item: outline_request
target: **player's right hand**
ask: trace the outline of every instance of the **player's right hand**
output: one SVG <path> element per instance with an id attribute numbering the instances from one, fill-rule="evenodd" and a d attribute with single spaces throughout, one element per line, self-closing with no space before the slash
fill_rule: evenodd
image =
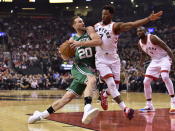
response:
<path id="1" fill-rule="evenodd" d="M 156 13 L 154 13 L 154 10 L 150 15 L 149 17 L 148 15 L 148 19 L 151 21 L 157 20 L 158 19 L 162 16 L 163 12 L 164 11 L 160 11 Z"/>

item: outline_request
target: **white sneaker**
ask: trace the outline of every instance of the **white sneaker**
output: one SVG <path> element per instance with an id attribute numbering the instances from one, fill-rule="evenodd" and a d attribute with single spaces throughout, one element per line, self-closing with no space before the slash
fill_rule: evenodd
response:
<path id="1" fill-rule="evenodd" d="M 155 107 L 154 109 L 153 105 L 148 106 L 147 104 L 147 106 L 141 109 L 139 109 L 139 111 L 144 113 L 149 112 L 155 112 Z"/>
<path id="2" fill-rule="evenodd" d="M 175 114 L 175 104 L 173 103 L 171 103 L 171 107 L 170 108 L 169 113 Z"/>
<path id="3" fill-rule="evenodd" d="M 36 123 L 35 122 L 40 120 L 44 118 L 41 117 L 41 113 L 43 112 L 35 111 L 32 116 L 29 117 L 28 122 L 30 124 Z"/>
<path id="4" fill-rule="evenodd" d="M 83 118 L 82 119 L 82 123 L 85 124 L 89 124 L 93 118 L 95 118 L 99 113 L 99 109 L 97 108 L 91 108 L 93 107 L 89 104 L 85 106 L 84 111 Z"/>

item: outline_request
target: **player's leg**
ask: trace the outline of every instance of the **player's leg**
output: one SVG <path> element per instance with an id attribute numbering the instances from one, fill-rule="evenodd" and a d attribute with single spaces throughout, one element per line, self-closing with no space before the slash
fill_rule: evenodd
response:
<path id="1" fill-rule="evenodd" d="M 170 111 L 168 112 L 172 113 L 175 113 L 175 100 L 174 93 L 174 89 L 172 81 L 169 76 L 169 73 L 167 72 L 162 72 L 161 75 L 162 79 L 164 82 L 168 91 L 170 98 L 171 96 L 170 107 Z"/>
<path id="2" fill-rule="evenodd" d="M 103 79 L 103 80 L 110 77 L 113 77 L 113 75 L 110 68 L 105 64 L 98 63 L 97 65 L 96 63 L 96 67 L 100 74 L 101 79 Z M 106 89 L 102 90 L 100 94 L 101 98 L 101 107 L 105 110 L 109 109 L 108 108 L 108 103 L 107 98 L 109 94 L 110 96 L 110 91 L 109 87 Z"/>
<path id="3" fill-rule="evenodd" d="M 79 79 L 83 76 L 79 76 L 79 70 L 78 72 L 74 66 L 72 69 L 72 74 L 74 77 L 75 78 L 72 82 L 70 86 L 67 90 L 68 90 L 62 98 L 54 102 L 48 109 L 43 112 L 35 111 L 33 115 L 29 117 L 28 122 L 29 123 L 35 123 L 37 121 L 47 117 L 51 114 L 63 107 L 63 106 L 69 102 L 74 98 L 77 96 L 83 95 L 81 94 L 83 93 L 86 86 L 82 83 L 80 83 L 78 79 Z"/>
<path id="4" fill-rule="evenodd" d="M 157 79 L 160 74 L 159 72 L 160 72 L 159 66 L 157 66 L 154 62 L 153 60 L 148 67 L 146 71 L 144 81 L 143 80 L 144 86 L 144 92 L 146 100 L 146 106 L 143 108 L 139 110 L 142 112 L 150 112 L 155 111 L 154 107 L 152 103 L 152 91 L 151 84 L 152 80 L 153 80 Z"/>
<path id="5" fill-rule="evenodd" d="M 97 81 L 98 79 L 97 83 L 97 87 L 99 94 L 97 102 L 101 102 L 101 94 L 103 94 L 104 90 L 108 89 L 107 88 L 107 86 L 105 82 L 105 81 L 100 78 L 100 74 L 98 78 Z"/>
<path id="6" fill-rule="evenodd" d="M 171 62 L 168 57 L 166 59 L 166 57 L 162 60 L 161 65 L 161 75 L 162 79 L 164 82 L 168 91 L 170 98 L 171 96 L 170 107 L 170 111 L 168 112 L 172 113 L 175 113 L 175 102 L 174 91 L 174 87 L 172 81 L 169 76 L 169 74 L 171 66 Z"/>
<path id="7" fill-rule="evenodd" d="M 87 124 L 89 124 L 93 118 L 94 118 L 98 115 L 99 111 L 99 109 L 97 108 L 93 108 L 91 104 L 92 102 L 93 91 L 96 87 L 96 77 L 93 75 L 87 75 L 87 81 L 88 79 L 87 84 L 87 85 L 84 92 L 84 99 L 85 103 L 83 104 L 85 104 L 84 108 L 84 112 L 82 120 L 82 123 Z"/>
<path id="8" fill-rule="evenodd" d="M 127 118 L 128 117 L 130 119 L 132 119 L 134 114 L 134 110 L 130 108 L 126 107 L 126 106 L 124 102 L 121 98 L 121 96 L 117 88 L 116 89 L 116 85 L 113 77 L 108 77 L 110 78 L 106 78 L 105 81 L 108 87 L 108 89 L 112 97 L 115 101 L 115 102 L 119 104 L 120 107 L 124 112 Z"/>
<path id="9" fill-rule="evenodd" d="M 144 82 L 143 80 L 144 86 L 144 92 L 146 100 L 146 106 L 143 108 L 139 110 L 142 112 L 150 112 L 155 111 L 154 107 L 152 103 L 152 91 L 151 84 L 152 78 L 149 77 L 145 77 Z"/>
<path id="10" fill-rule="evenodd" d="M 84 92 L 84 104 L 85 104 L 84 108 L 84 112 L 82 120 L 82 123 L 87 124 L 89 124 L 91 121 L 93 119 L 98 115 L 99 111 L 99 109 L 97 108 L 93 108 L 91 104 L 92 103 L 92 99 L 93 91 L 96 87 L 96 76 L 94 74 L 93 70 L 88 67 L 80 66 L 78 66 L 76 67 L 78 72 L 76 72 L 76 78 L 79 79 L 79 83 L 85 84 L 83 85 L 86 86 Z"/>
<path id="11" fill-rule="evenodd" d="M 116 87 L 119 91 L 120 77 L 121 66 L 120 59 L 118 57 L 118 55 L 116 55 L 116 59 L 117 58 L 111 66 L 112 73 L 113 73 L 116 86 Z"/>
<path id="12" fill-rule="evenodd" d="M 76 96 L 73 92 L 69 91 L 67 91 L 62 98 L 57 100 L 46 110 L 42 112 L 36 111 L 34 112 L 32 116 L 29 117 L 28 122 L 29 123 L 31 124 L 36 122 L 37 121 L 47 118 L 49 115 L 60 109 L 65 105 L 71 101 L 72 99 L 76 97 Z"/>

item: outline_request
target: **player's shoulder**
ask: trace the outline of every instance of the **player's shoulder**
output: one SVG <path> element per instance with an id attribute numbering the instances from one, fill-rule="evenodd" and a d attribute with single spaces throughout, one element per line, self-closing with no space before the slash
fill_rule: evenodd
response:
<path id="1" fill-rule="evenodd" d="M 102 22 L 99 22 L 95 24 L 94 27 L 97 27 L 102 25 Z"/>
<path id="2" fill-rule="evenodd" d="M 147 34 L 149 35 L 151 40 L 155 40 L 160 38 L 156 35 L 152 34 Z"/>

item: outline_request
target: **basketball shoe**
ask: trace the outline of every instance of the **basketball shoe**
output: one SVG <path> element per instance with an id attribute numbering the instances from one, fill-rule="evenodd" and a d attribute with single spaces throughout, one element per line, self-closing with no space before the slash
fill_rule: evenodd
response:
<path id="1" fill-rule="evenodd" d="M 131 108 L 125 107 L 124 112 L 125 116 L 130 120 L 134 117 L 134 110 Z"/>
<path id="2" fill-rule="evenodd" d="M 92 108 L 91 104 L 87 104 L 86 106 L 85 104 L 83 118 L 82 119 L 82 123 L 85 124 L 89 124 L 93 118 L 95 118 L 99 113 L 99 109 L 97 108 Z"/>
<path id="3" fill-rule="evenodd" d="M 32 124 L 36 122 L 37 121 L 39 121 L 43 119 L 41 113 L 42 115 L 42 112 L 36 111 L 35 111 L 32 116 L 29 117 L 28 122 L 30 124 Z"/>
<path id="4" fill-rule="evenodd" d="M 170 108 L 169 113 L 174 114 L 175 114 L 175 104 L 173 103 L 171 103 L 171 107 Z"/>
<path id="5" fill-rule="evenodd" d="M 107 98 L 109 97 L 105 96 L 104 97 L 104 93 L 107 91 L 101 91 L 101 95 L 100 93 L 101 99 L 101 108 L 102 106 L 103 110 L 107 110 L 108 108 L 108 103 Z"/>
<path id="6" fill-rule="evenodd" d="M 148 106 L 147 104 L 144 108 L 140 109 L 139 110 L 139 111 L 144 113 L 149 112 L 155 112 L 155 109 L 152 104 Z"/>

